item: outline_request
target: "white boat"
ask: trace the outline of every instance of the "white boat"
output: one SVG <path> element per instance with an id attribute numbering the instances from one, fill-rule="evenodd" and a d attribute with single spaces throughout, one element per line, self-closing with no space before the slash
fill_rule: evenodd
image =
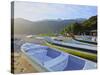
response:
<path id="1" fill-rule="evenodd" d="M 92 69 L 96 69 L 97 65 L 96 63 L 82 58 L 66 53 L 60 51 L 56 49 L 50 48 L 46 46 L 43 46 L 31 43 L 26 43 L 21 46 L 21 50 L 26 56 L 31 63 L 31 64 L 35 63 L 35 67 L 37 64 L 38 69 L 40 69 L 46 71 L 60 71 L 75 70 L 83 70 Z"/>

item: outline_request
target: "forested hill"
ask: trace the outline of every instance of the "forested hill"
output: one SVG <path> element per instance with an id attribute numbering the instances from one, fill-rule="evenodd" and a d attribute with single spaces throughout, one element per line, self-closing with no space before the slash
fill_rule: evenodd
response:
<path id="1" fill-rule="evenodd" d="M 47 20 L 35 21 L 35 22 L 20 18 L 16 18 L 15 20 L 14 18 L 14 33 L 17 34 L 40 34 L 53 33 L 57 33 L 61 32 L 62 29 L 66 26 L 72 23 L 77 22 L 81 23 L 87 19 L 83 19 L 79 18 L 81 19 L 76 19 L 62 20 L 61 19 L 55 20 Z"/>
<path id="2" fill-rule="evenodd" d="M 88 30 L 97 30 L 97 16 L 93 16 L 88 19 L 89 20 L 84 21 L 82 25 Z"/>
<path id="3" fill-rule="evenodd" d="M 81 23 L 78 22 L 72 23 L 66 26 L 65 27 L 61 32 L 61 34 L 66 34 L 67 33 L 71 34 L 72 33 L 76 35 L 82 33 L 86 32 L 88 35 L 90 31 L 91 32 L 93 30 L 97 30 L 97 16 L 93 16 L 83 22 Z"/>

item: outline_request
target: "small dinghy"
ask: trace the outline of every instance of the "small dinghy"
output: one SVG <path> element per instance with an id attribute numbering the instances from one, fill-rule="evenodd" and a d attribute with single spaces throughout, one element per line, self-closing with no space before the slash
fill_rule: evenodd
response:
<path id="1" fill-rule="evenodd" d="M 46 46 L 43 46 L 31 43 L 26 43 L 21 46 L 21 50 L 25 55 L 31 63 L 31 64 L 35 63 L 35 67 L 37 64 L 38 69 L 44 70 L 43 69 L 45 70 L 43 71 L 60 71 L 75 70 L 82 70 L 91 69 L 95 69 L 97 65 L 96 63 L 82 58 L 66 53 L 60 51 L 56 49 L 50 48 Z"/>

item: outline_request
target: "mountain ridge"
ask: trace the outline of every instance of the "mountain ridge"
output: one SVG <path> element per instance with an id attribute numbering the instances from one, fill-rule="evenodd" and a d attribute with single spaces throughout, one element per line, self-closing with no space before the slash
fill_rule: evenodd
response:
<path id="1" fill-rule="evenodd" d="M 56 20 L 58 19 L 53 20 L 53 18 L 51 21 L 51 19 L 36 21 L 32 21 L 21 18 L 17 18 L 13 20 L 14 22 L 14 33 L 17 34 L 38 34 L 53 33 L 59 33 L 65 26 L 70 24 L 71 23 L 78 22 L 82 22 L 86 20 L 84 19 L 76 19 L 74 20 L 75 19 L 71 19 L 67 20 L 65 19 L 61 20 L 63 19 L 58 20 L 60 19 Z"/>

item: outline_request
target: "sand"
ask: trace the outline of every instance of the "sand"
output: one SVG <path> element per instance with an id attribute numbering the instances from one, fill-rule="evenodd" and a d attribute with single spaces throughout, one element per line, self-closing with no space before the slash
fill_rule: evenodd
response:
<path id="1" fill-rule="evenodd" d="M 20 52 L 21 53 L 14 52 L 14 73 L 34 73 L 38 72 L 27 60 L 27 58 Z"/>

